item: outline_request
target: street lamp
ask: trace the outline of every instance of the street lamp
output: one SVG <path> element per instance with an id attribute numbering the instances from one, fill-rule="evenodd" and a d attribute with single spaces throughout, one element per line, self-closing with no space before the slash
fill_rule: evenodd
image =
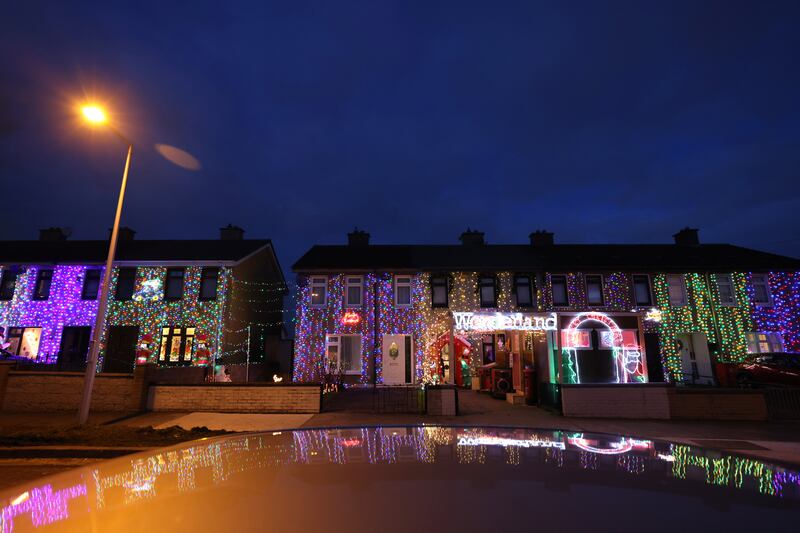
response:
<path id="1" fill-rule="evenodd" d="M 90 350 L 86 368 L 82 398 L 79 413 L 79 424 L 83 425 L 87 422 L 89 413 L 93 386 L 99 356 L 100 340 L 104 328 L 105 316 L 108 304 L 110 281 L 115 254 L 122 208 L 132 154 L 133 144 L 111 125 L 108 122 L 107 115 L 103 109 L 96 105 L 86 105 L 81 108 L 81 112 L 85 120 L 92 124 L 102 125 L 108 128 L 128 146 L 127 154 L 110 242 L 101 288 L 99 304 L 94 327 L 91 336 Z"/>

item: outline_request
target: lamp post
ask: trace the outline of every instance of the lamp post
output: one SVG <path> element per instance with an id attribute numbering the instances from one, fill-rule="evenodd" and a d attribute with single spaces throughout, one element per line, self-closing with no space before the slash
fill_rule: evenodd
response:
<path id="1" fill-rule="evenodd" d="M 91 337 L 90 350 L 85 373 L 84 384 L 78 422 L 82 425 L 88 421 L 93 385 L 99 356 L 100 342 L 105 323 L 105 316 L 108 304 L 110 282 L 117 242 L 121 214 L 133 148 L 133 144 L 108 123 L 106 114 L 99 106 L 87 105 L 81 109 L 84 119 L 93 124 L 104 125 L 128 145 L 127 155 L 116 210 L 101 288 L 97 314 Z"/>

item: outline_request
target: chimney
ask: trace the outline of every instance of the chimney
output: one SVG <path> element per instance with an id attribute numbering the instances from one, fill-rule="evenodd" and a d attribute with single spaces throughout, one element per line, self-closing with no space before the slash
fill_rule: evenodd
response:
<path id="1" fill-rule="evenodd" d="M 676 245 L 683 246 L 696 246 L 700 244 L 699 242 L 698 229 L 694 228 L 685 227 L 675 234 L 673 236 Z"/>
<path id="2" fill-rule="evenodd" d="M 126 226 L 120 226 L 118 232 L 118 241 L 130 241 L 134 240 L 136 231 Z M 111 235 L 112 229 L 109 229 L 109 240 Z"/>
<path id="3" fill-rule="evenodd" d="M 370 234 L 362 230 L 360 230 L 356 227 L 353 231 L 347 234 L 348 238 L 348 245 L 353 246 L 365 246 L 369 245 Z"/>
<path id="4" fill-rule="evenodd" d="M 220 228 L 220 239 L 225 241 L 236 240 L 243 240 L 244 232 L 242 228 L 228 224 L 226 227 Z"/>
<path id="5" fill-rule="evenodd" d="M 51 242 L 66 241 L 68 234 L 63 228 L 57 227 L 50 227 L 50 228 L 39 229 L 39 241 Z"/>
<path id="6" fill-rule="evenodd" d="M 535 247 L 550 246 L 554 245 L 554 233 L 543 230 L 537 230 L 530 234 L 529 233 L 530 244 Z"/>
<path id="7" fill-rule="evenodd" d="M 468 227 L 467 230 L 460 235 L 459 239 L 463 245 L 476 246 L 485 244 L 484 239 L 484 233 L 476 230 L 472 230 Z"/>

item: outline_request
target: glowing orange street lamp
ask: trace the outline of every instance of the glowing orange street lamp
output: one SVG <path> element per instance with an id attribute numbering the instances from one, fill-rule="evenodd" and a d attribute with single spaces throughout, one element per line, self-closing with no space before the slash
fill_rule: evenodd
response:
<path id="1" fill-rule="evenodd" d="M 88 421 L 93 385 L 99 356 L 100 340 L 103 331 L 108 301 L 110 281 L 115 254 L 122 208 L 132 154 L 133 144 L 110 124 L 106 113 L 100 106 L 88 104 L 81 107 L 81 112 L 85 120 L 89 123 L 106 127 L 128 145 L 127 155 L 122 180 L 105 268 L 95 324 L 91 334 L 91 344 L 86 369 L 82 399 L 79 411 L 79 424 L 84 424 Z"/>

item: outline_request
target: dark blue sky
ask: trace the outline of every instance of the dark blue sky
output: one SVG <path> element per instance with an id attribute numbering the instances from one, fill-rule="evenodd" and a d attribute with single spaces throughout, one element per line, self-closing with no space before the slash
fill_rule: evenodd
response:
<path id="1" fill-rule="evenodd" d="M 800 257 L 798 170 L 800 163 L 800 2 L 743 2 L 431 2 L 202 2 L 51 2 L 7 2 L 0 17 L 0 176 L 4 188 L 0 238 L 34 238 L 40 226 L 72 226 L 74 239 L 103 237 L 111 223 L 125 149 L 113 137 L 83 128 L 73 119 L 71 105 L 89 94 L 109 103 L 121 128 L 138 143 L 123 220 L 143 238 L 211 238 L 228 221 L 245 227 L 248 237 L 272 237 L 285 269 L 312 243 L 341 243 L 354 224 L 368 230 L 376 243 L 453 243 L 467 226 L 484 230 L 490 243 L 525 242 L 531 229 L 554 230 L 558 242 L 670 242 L 672 233 L 686 225 L 700 227 L 702 242 L 730 242 Z M 195 174 L 170 165 L 151 149 L 159 141 L 189 150 L 204 164 Z"/>

